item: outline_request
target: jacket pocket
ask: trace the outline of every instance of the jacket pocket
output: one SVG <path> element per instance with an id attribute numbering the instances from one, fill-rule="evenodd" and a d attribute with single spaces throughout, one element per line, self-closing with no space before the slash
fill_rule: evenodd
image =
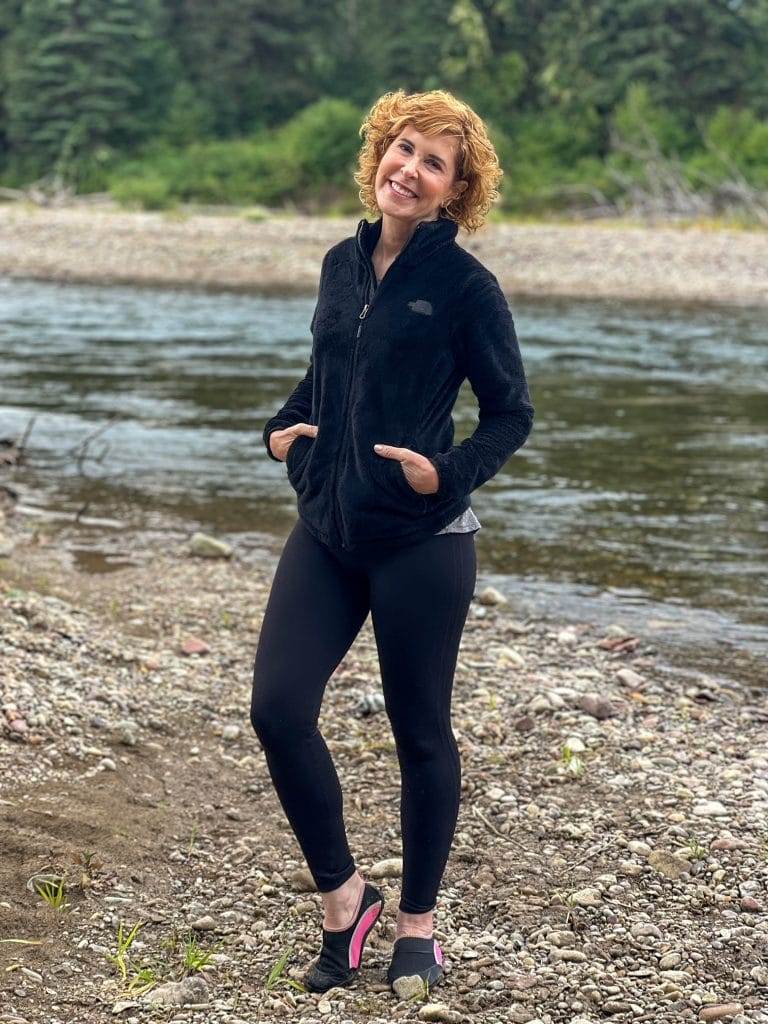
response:
<path id="1" fill-rule="evenodd" d="M 395 496 L 398 502 L 404 503 L 404 507 L 419 513 L 426 511 L 427 507 L 426 495 L 422 495 L 413 488 L 408 481 L 399 462 L 393 459 L 375 456 L 383 465 L 379 467 L 379 476 L 389 493 Z"/>
<path id="2" fill-rule="evenodd" d="M 299 434 L 292 442 L 287 452 L 285 460 L 287 475 L 290 482 L 295 487 L 303 469 L 306 465 L 307 455 L 315 438 L 305 434 Z"/>

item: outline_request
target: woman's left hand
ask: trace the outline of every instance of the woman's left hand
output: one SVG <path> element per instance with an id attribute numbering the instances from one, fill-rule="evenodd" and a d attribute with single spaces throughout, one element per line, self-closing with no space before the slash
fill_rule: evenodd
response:
<path id="1" fill-rule="evenodd" d="M 402 470 L 409 484 L 418 494 L 435 494 L 439 488 L 439 474 L 434 466 L 427 457 L 407 448 L 387 445 L 374 445 L 374 451 L 381 457 L 393 459 L 401 463 Z"/>

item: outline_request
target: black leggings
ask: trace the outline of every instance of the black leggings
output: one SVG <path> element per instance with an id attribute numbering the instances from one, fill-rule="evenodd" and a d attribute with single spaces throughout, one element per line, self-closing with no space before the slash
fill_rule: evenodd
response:
<path id="1" fill-rule="evenodd" d="M 357 636 L 370 610 L 378 653 L 386 710 L 394 735 L 401 776 L 400 814 L 403 855 L 403 873 L 400 911 L 417 914 L 433 910 L 455 832 L 460 800 L 460 757 L 451 726 L 451 693 L 459 645 L 477 576 L 474 533 L 437 534 L 398 549 L 363 556 L 332 550 L 314 537 L 298 519 L 287 539 L 276 569 L 261 628 L 254 664 L 251 722 L 262 745 L 276 792 L 320 892 L 332 891 L 352 876 L 356 869 L 345 831 L 340 783 L 317 721 L 327 682 Z"/>

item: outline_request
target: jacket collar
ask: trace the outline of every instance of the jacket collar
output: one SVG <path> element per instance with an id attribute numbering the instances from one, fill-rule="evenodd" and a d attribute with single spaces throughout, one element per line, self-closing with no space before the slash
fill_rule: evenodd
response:
<path id="1" fill-rule="evenodd" d="M 439 216 L 436 220 L 420 222 L 397 258 L 398 265 L 413 265 L 429 258 L 441 247 L 455 239 L 458 232 L 458 223 L 449 217 Z M 370 261 L 381 234 L 383 218 L 380 216 L 375 222 L 369 222 L 365 219 L 360 220 L 356 234 L 358 256 Z"/>

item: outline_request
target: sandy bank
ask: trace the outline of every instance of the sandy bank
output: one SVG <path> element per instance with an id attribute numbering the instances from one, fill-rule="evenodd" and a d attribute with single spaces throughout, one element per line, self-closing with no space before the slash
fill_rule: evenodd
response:
<path id="1" fill-rule="evenodd" d="M 313 293 L 316 288 L 322 256 L 331 245 L 354 232 L 358 218 L 271 218 L 256 222 L 241 215 L 128 212 L 99 208 L 46 209 L 9 204 L 0 206 L 0 275 L 63 281 L 200 287 L 252 291 Z M 603 222 L 580 225 L 535 224 L 489 225 L 472 237 L 460 232 L 457 240 L 490 267 L 510 296 L 548 296 L 768 304 L 768 232 L 663 227 L 634 227 Z"/>

